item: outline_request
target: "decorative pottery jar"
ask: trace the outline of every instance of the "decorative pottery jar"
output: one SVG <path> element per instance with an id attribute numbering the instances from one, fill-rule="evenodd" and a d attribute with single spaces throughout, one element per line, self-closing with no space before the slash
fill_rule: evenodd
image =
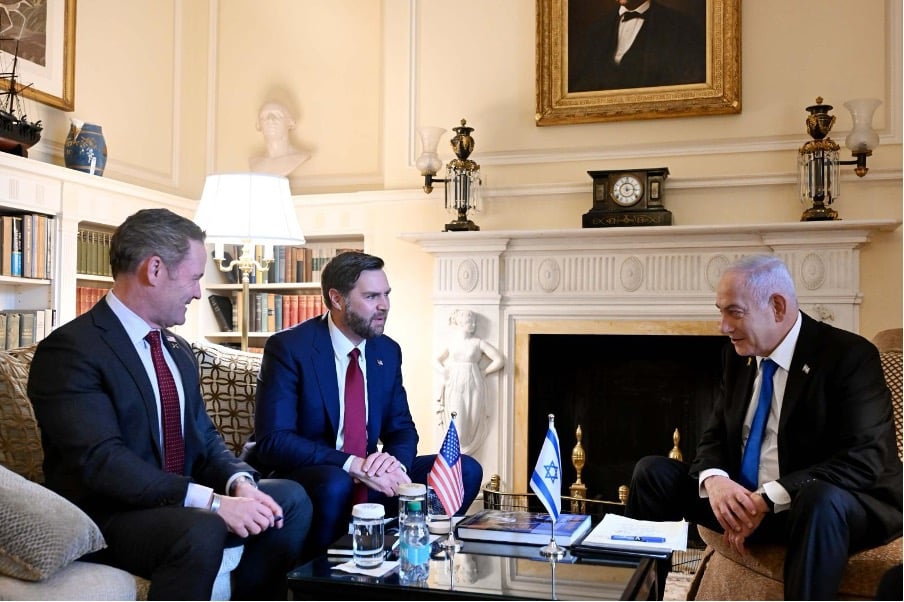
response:
<path id="1" fill-rule="evenodd" d="M 107 160 L 107 148 L 101 126 L 72 118 L 70 129 L 64 145 L 64 159 L 66 167 L 93 175 L 102 176 Z"/>

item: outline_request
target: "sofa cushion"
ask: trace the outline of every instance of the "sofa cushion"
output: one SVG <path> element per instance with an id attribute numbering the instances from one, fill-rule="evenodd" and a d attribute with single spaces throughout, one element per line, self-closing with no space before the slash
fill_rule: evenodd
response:
<path id="1" fill-rule="evenodd" d="M 32 406 L 26 392 L 29 367 L 34 351 L 34 346 L 0 353 L 0 464 L 17 473 L 36 482 L 43 482 L 43 473 L 42 469 L 43 455 L 40 438 L 40 431 L 36 421 Z"/>
<path id="2" fill-rule="evenodd" d="M 253 432 L 254 424 L 254 399 L 261 358 L 260 354 L 240 351 L 216 344 L 204 342 L 192 342 L 192 349 L 198 359 L 200 370 L 200 384 L 204 395 L 208 413 L 216 424 L 228 447 L 238 456 L 241 452 L 243 446 Z"/>
<path id="3" fill-rule="evenodd" d="M 0 570 L 0 574 L 31 581 L 43 580 L 81 556 L 104 548 L 106 544 L 99 528 L 83 511 L 67 500 L 52 491 L 0 466 Z"/>
<path id="4" fill-rule="evenodd" d="M 43 581 L 38 582 L 16 579 L 0 575 L 0 599 L 9 600 L 133 600 L 140 599 L 136 586 L 136 578 L 128 572 L 110 566 L 88 562 L 75 561 L 55 573 Z"/>

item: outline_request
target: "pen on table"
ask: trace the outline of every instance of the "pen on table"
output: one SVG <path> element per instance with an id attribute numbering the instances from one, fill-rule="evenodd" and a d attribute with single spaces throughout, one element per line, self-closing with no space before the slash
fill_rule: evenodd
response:
<path id="1" fill-rule="evenodd" d="M 622 535 L 616 534 L 611 536 L 611 540 L 622 541 L 632 541 L 652 543 L 665 543 L 665 537 L 653 536 L 629 535 Z"/>

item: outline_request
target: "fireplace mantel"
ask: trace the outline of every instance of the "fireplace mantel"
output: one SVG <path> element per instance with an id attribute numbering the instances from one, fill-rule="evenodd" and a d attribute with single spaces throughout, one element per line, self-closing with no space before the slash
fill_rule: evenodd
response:
<path id="1" fill-rule="evenodd" d="M 500 474 L 506 486 L 524 487 L 523 466 L 523 425 L 527 393 L 522 380 L 528 369 L 524 362 L 525 337 L 532 333 L 716 333 L 718 316 L 713 305 L 715 286 L 725 266 L 739 256 L 757 253 L 775 253 L 787 263 L 794 279 L 802 309 L 813 317 L 857 333 L 861 300 L 859 250 L 875 231 L 895 231 L 901 224 L 901 220 L 864 220 L 764 224 L 502 231 L 403 233 L 400 238 L 417 245 L 435 257 L 433 293 L 434 313 L 434 347 L 439 351 L 448 335 L 448 316 L 453 309 L 468 308 L 478 314 L 477 334 L 501 350 L 505 358 L 505 369 L 489 377 L 490 433 L 475 455 L 483 463 L 485 475 Z M 571 446 L 562 441 L 564 462 Z"/>

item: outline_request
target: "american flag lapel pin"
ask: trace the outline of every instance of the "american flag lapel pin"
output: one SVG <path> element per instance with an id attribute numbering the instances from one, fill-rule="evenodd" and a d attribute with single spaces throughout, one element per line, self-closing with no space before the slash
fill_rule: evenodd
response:
<path id="1" fill-rule="evenodd" d="M 167 335 L 166 337 L 167 341 L 173 350 L 174 349 L 178 349 L 179 347 L 178 343 L 175 337 L 171 335 Z"/>
<path id="2" fill-rule="evenodd" d="M 803 373 L 805 374 L 809 374 L 810 368 L 807 364 L 804 364 L 802 368 Z"/>

